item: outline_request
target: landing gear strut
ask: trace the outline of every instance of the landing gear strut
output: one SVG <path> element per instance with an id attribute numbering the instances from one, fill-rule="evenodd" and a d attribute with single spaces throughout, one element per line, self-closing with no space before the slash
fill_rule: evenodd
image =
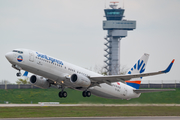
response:
<path id="1" fill-rule="evenodd" d="M 83 97 L 90 97 L 91 96 L 91 92 L 89 91 L 83 91 L 82 93 Z"/>

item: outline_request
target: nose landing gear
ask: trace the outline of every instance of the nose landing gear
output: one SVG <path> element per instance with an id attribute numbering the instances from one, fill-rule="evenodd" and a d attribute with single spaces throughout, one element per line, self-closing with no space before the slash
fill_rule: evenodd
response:
<path id="1" fill-rule="evenodd" d="M 21 71 L 20 73 L 21 70 L 21 67 L 17 65 L 14 65 L 13 63 L 12 67 L 17 70 L 20 71 L 15 75 L 18 77 L 22 76 L 21 75 Z"/>
<path id="2" fill-rule="evenodd" d="M 18 77 L 22 76 L 21 75 L 20 69 L 19 72 L 15 75 Z"/>

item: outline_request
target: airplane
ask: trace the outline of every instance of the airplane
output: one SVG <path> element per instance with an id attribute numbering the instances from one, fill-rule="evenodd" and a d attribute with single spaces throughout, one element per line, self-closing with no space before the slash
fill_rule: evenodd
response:
<path id="1" fill-rule="evenodd" d="M 82 91 L 82 97 L 90 97 L 92 93 L 93 95 L 105 98 L 114 99 L 124 99 L 128 100 L 133 98 L 137 98 L 143 93 L 153 92 L 168 91 L 172 91 L 175 89 L 139 89 L 141 83 L 142 77 L 150 76 L 167 73 L 169 72 L 175 60 L 173 59 L 169 66 L 165 70 L 154 72 L 144 73 L 147 63 L 150 54 L 145 53 L 133 66 L 127 73 L 126 75 L 111 75 L 105 76 L 91 71 L 81 67 L 77 66 L 56 58 L 50 56 L 39 52 L 27 49 L 14 49 L 13 51 L 5 54 L 5 56 L 10 63 L 11 63 L 13 68 L 19 71 L 16 75 L 21 77 L 21 70 L 26 71 L 24 76 L 28 76 L 28 72 L 33 73 L 33 75 L 29 78 L 32 85 L 45 89 L 49 88 L 53 85 L 60 89 L 59 96 L 61 98 L 67 98 L 67 93 L 64 88 L 69 88 L 77 90 Z"/>

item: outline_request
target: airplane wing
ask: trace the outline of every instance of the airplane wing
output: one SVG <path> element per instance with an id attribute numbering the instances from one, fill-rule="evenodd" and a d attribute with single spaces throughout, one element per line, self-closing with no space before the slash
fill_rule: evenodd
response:
<path id="1" fill-rule="evenodd" d="M 100 83 L 104 83 L 111 84 L 111 82 L 124 82 L 131 79 L 132 78 L 136 78 L 150 76 L 156 75 L 160 74 L 167 73 L 170 71 L 173 64 L 175 60 L 173 59 L 169 66 L 167 67 L 168 68 L 162 71 L 154 72 L 147 73 L 137 74 L 119 75 L 105 76 L 93 77 L 89 77 L 92 81 L 93 82 L 100 84 Z"/>
<path id="2" fill-rule="evenodd" d="M 175 91 L 175 89 L 134 89 L 136 90 L 132 90 L 136 93 L 145 93 L 156 92 L 169 91 Z"/>

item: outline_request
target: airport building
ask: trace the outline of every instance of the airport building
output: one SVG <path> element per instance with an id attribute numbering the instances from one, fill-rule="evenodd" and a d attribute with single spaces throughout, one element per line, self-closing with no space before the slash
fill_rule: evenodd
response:
<path id="1" fill-rule="evenodd" d="M 104 9 L 105 15 L 106 20 L 103 21 L 103 30 L 107 30 L 107 34 L 105 38 L 106 42 L 104 45 L 107 47 L 103 50 L 107 53 L 103 56 L 107 59 L 104 61 L 106 65 L 105 68 L 107 71 L 109 75 L 119 75 L 120 73 L 120 43 L 121 39 L 127 36 L 127 31 L 130 31 L 136 28 L 136 21 L 122 19 L 124 18 L 124 13 L 125 9 L 119 8 L 118 7 L 116 3 L 118 2 L 111 2 L 110 7 L 109 9 Z"/>

